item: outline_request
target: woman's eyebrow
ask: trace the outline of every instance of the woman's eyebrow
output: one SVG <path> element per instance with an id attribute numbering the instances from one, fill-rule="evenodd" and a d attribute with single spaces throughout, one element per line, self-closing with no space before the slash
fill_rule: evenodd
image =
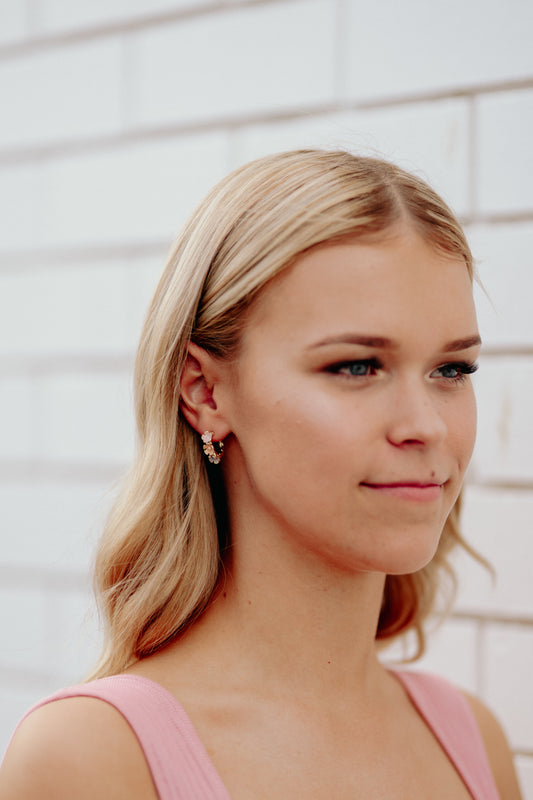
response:
<path id="1" fill-rule="evenodd" d="M 325 338 L 309 346 L 309 350 L 336 344 L 356 344 L 369 347 L 385 349 L 398 349 L 398 344 L 393 340 L 386 337 L 350 333 L 346 333 Z M 472 347 L 481 345 L 481 339 L 478 333 L 470 336 L 457 339 L 448 343 L 442 348 L 442 352 L 454 352 L 468 349 Z"/>
<path id="2" fill-rule="evenodd" d="M 443 349 L 444 352 L 453 352 L 468 349 L 474 346 L 480 346 L 482 343 L 481 337 L 478 334 L 455 340 L 447 344 Z"/>
<path id="3" fill-rule="evenodd" d="M 347 333 L 328 337 L 310 345 L 308 349 L 313 349 L 334 344 L 357 344 L 369 347 L 394 349 L 399 346 L 389 338 L 369 335 Z"/>

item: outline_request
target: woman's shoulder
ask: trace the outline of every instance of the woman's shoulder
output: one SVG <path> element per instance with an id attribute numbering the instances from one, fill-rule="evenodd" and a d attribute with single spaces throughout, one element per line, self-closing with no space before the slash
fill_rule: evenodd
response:
<path id="1" fill-rule="evenodd" d="M 60 800 L 75 797 L 81 800 L 97 797 L 120 798 L 143 798 L 156 797 L 150 772 L 135 734 L 122 714 L 112 705 L 95 697 L 66 693 L 38 706 L 24 718 L 15 732 L 0 769 L 0 794 L 4 800 L 48 800 Z"/>
<path id="2" fill-rule="evenodd" d="M 502 798 L 509 800 L 520 800 L 521 794 L 513 760 L 513 755 L 502 727 L 493 712 L 477 697 L 464 691 L 462 693 L 466 699 L 473 714 L 480 732 L 497 787 Z"/>

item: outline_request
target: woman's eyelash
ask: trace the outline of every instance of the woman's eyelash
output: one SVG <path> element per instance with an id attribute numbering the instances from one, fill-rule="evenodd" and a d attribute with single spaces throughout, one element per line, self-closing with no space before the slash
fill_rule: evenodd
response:
<path id="1" fill-rule="evenodd" d="M 342 374 L 354 377 L 365 377 L 369 375 L 374 374 L 383 368 L 383 364 L 379 359 L 372 357 L 373 358 L 352 360 L 336 363 L 327 368 L 327 371 L 336 374 Z M 445 380 L 453 382 L 463 382 L 469 374 L 470 376 L 478 370 L 478 363 L 460 362 L 450 362 L 440 366 L 431 373 L 433 377 L 436 373 L 440 373 L 440 377 Z"/>
<path id="2" fill-rule="evenodd" d="M 437 368 L 434 372 L 439 372 L 441 373 L 441 377 L 447 380 L 459 382 L 464 381 L 468 375 L 471 375 L 478 370 L 478 363 L 458 362 L 450 362 Z M 453 373 L 455 374 L 442 374 L 443 372 Z"/>

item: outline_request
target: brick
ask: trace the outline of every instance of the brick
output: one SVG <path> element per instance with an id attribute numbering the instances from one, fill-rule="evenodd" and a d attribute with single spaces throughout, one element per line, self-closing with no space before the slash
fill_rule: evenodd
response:
<path id="1" fill-rule="evenodd" d="M 91 357 L 125 355 L 133 360 L 145 315 L 165 266 L 168 246 L 162 246 L 161 254 L 148 257 L 131 254 L 128 259 L 102 260 L 95 259 L 94 263 L 77 265 L 61 264 L 44 268 L 37 259 L 34 266 L 15 271 L 0 272 L 0 356 L 47 357 L 82 355 Z"/>
<path id="2" fill-rule="evenodd" d="M 121 48 L 117 41 L 108 40 L 51 49 L 0 63 L 0 104 L 9 111 L 3 115 L 0 131 L 0 146 L 31 146 L 74 138 L 84 138 L 99 134 L 116 133 L 121 127 Z"/>
<path id="3" fill-rule="evenodd" d="M 98 262 L 94 265 L 64 266 L 45 268 L 27 269 L 0 274 L 0 355 L 50 355 L 76 353 L 99 354 L 133 350 L 135 342 L 130 335 L 129 313 L 127 298 L 131 276 L 131 266 L 125 262 Z"/>
<path id="4" fill-rule="evenodd" d="M 43 169 L 38 165 L 14 165 L 8 166 L 1 166 L 0 171 L 0 254 L 8 253 L 3 259 L 8 265 L 10 261 L 9 251 L 15 250 L 19 248 L 30 249 L 38 244 L 38 224 L 43 202 Z"/>
<path id="5" fill-rule="evenodd" d="M 26 377 L 0 377 L 0 459 L 24 459 L 29 457 L 33 451 L 36 434 L 35 401 L 34 393 L 35 389 L 33 381 Z"/>
<path id="6" fill-rule="evenodd" d="M 40 4 L 39 25 L 39 31 L 54 32 L 139 20 L 144 17 L 149 18 L 160 13 L 200 9 L 208 4 L 212 4 L 212 0 L 93 0 L 89 3 L 71 3 L 65 4 L 63 0 L 41 0 Z"/>
<path id="7" fill-rule="evenodd" d="M 26 4 L 20 0 L 2 0 L 0 7 L 0 44 L 11 44 L 24 39 L 27 34 L 27 11 Z"/>
<path id="8" fill-rule="evenodd" d="M 327 115 L 275 123 L 247 126 L 237 132 L 233 139 L 233 150 L 237 156 L 237 163 L 242 163 L 265 154 L 282 150 L 312 146 L 330 149 L 338 147 L 362 154 L 387 158 L 427 179 L 448 201 L 458 213 L 464 213 L 469 209 L 468 108 L 464 100 L 448 100 L 435 103 L 421 103 L 386 109 Z"/>
<path id="9" fill-rule="evenodd" d="M 477 156 L 479 173 L 478 192 L 479 210 L 483 213 L 510 213 L 533 209 L 533 188 L 530 181 L 523 178 L 533 172 L 533 154 L 531 150 L 531 141 L 533 137 L 533 89 L 488 95 L 478 99 L 478 121 L 479 139 Z"/>
<path id="10" fill-rule="evenodd" d="M 495 584 L 487 571 L 465 554 L 456 559 L 459 578 L 458 606 L 461 610 L 489 615 L 502 613 L 515 617 L 533 618 L 533 596 L 531 590 L 531 564 L 533 560 L 533 538 L 531 534 L 531 521 L 533 517 L 533 492 L 469 486 L 465 492 L 462 519 L 462 529 L 466 540 L 490 561 L 497 574 Z"/>
<path id="11" fill-rule="evenodd" d="M 306 107 L 333 100 L 334 95 L 335 9 L 329 0 L 289 0 L 266 5 L 230 9 L 140 33 L 135 42 L 137 53 L 135 85 L 130 88 L 134 99 L 133 121 L 143 125 L 204 120 Z M 169 76 L 173 77 L 169 89 Z"/>
<path id="12" fill-rule="evenodd" d="M 97 616 L 92 595 L 89 591 L 79 591 L 59 592 L 49 591 L 47 598 L 47 648 L 48 659 L 53 669 L 54 678 L 58 683 L 70 685 L 83 681 L 96 662 L 100 651 L 100 640 Z"/>
<path id="13" fill-rule="evenodd" d="M 137 346 L 144 321 L 157 286 L 163 272 L 166 262 L 166 258 L 153 257 L 153 258 L 141 260 L 132 266 L 128 288 L 128 341 L 133 342 Z"/>
<path id="14" fill-rule="evenodd" d="M 480 371 L 476 376 L 475 383 L 478 400 L 478 436 L 472 464 L 472 473 L 476 481 L 498 481 L 523 483 L 531 481 L 533 474 L 531 455 L 533 447 L 533 423 L 530 400 L 533 393 L 533 359 L 526 357 L 494 357 L 484 356 Z"/>
<path id="15" fill-rule="evenodd" d="M 434 630 L 429 625 L 428 632 L 428 645 L 427 652 L 417 664 L 417 668 L 436 673 L 445 677 L 458 686 L 473 693 L 479 690 L 477 680 L 478 650 L 477 626 L 475 622 L 467 620 L 448 619 L 444 623 Z"/>
<path id="16" fill-rule="evenodd" d="M 531 5 L 523 0 L 512 0 L 504 5 L 476 0 L 466 3 L 456 0 L 438 4 L 417 0 L 398 3 L 393 0 L 385 0 L 379 3 L 366 3 L 363 10 L 359 3 L 348 3 L 345 37 L 346 93 L 349 98 L 369 99 L 443 90 L 518 78 L 531 74 L 533 70 L 531 39 L 533 16 Z"/>
<path id="17" fill-rule="evenodd" d="M 244 125 L 234 130 L 231 137 L 232 163 L 233 168 L 265 155 L 283 151 L 310 147 L 352 149 L 356 135 L 356 115 L 352 113 L 336 113 L 304 116 L 282 121 L 273 121 Z"/>
<path id="18" fill-rule="evenodd" d="M 531 800 L 533 797 L 533 757 L 523 756 L 519 756 L 515 759 L 515 763 L 524 800 Z"/>
<path id="19" fill-rule="evenodd" d="M 533 226 L 530 222 L 506 225 L 490 226 L 475 226 L 468 231 L 469 240 L 478 264 L 478 272 L 486 294 L 477 286 L 475 287 L 480 331 L 485 345 L 501 348 L 508 347 L 531 347 L 533 343 L 533 327 L 531 323 L 531 307 L 527 289 L 531 281 L 530 255 L 533 250 Z"/>
<path id="20" fill-rule="evenodd" d="M 488 626 L 486 634 L 485 669 L 486 700 L 501 720 L 514 749 L 533 750 L 533 729 L 530 722 L 533 717 L 533 695 L 531 691 L 531 676 L 533 672 L 533 626 L 493 625 Z"/>
<path id="21" fill-rule="evenodd" d="M 0 621 L 2 632 L 2 646 L 0 656 L 0 668 L 46 670 L 46 617 L 43 591 L 36 589 L 18 589 L 14 587 L 8 588 L 0 587 Z"/>
<path id="22" fill-rule="evenodd" d="M 133 455 L 134 433 L 131 405 L 131 376 L 127 374 L 84 373 L 80 372 L 48 377 L 41 381 L 40 391 L 41 403 L 40 408 L 41 420 L 40 441 L 36 452 L 41 458 L 70 463 L 89 463 L 119 465 L 129 463 Z"/>
<path id="23" fill-rule="evenodd" d="M 382 652 L 381 660 L 389 666 L 427 671 L 442 675 L 458 686 L 471 692 L 477 692 L 477 632 L 476 623 L 471 621 L 448 619 L 436 629 L 428 626 L 427 651 L 424 656 L 413 664 L 402 665 L 397 662 L 414 654 L 414 639 L 407 635 Z"/>
<path id="24" fill-rule="evenodd" d="M 99 242 L 112 243 L 164 240 L 166 248 L 194 208 L 208 191 L 227 171 L 227 141 L 224 134 L 207 134 L 122 147 L 119 151 L 113 150 L 62 159 L 50 163 L 47 167 L 39 239 L 43 246 L 82 246 Z"/>
<path id="25" fill-rule="evenodd" d="M 86 571 L 98 536 L 101 530 L 111 502 L 110 486 L 99 483 L 85 484 L 72 482 L 61 484 L 30 482 L 9 482 L 4 480 L 0 486 L 0 506 L 2 510 L 2 536 L 0 540 L 0 564 L 12 566 L 60 570 Z"/>

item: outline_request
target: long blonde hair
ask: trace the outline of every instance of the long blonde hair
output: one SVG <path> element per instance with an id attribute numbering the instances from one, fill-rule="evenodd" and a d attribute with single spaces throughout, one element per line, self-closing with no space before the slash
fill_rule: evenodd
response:
<path id="1" fill-rule="evenodd" d="M 138 438 L 137 455 L 104 531 L 96 561 L 95 586 L 104 623 L 105 649 L 92 677 L 100 677 L 122 671 L 133 662 L 155 652 L 192 623 L 207 606 L 217 584 L 228 539 L 224 491 L 220 479 L 205 463 L 197 436 L 180 412 L 180 379 L 190 339 L 219 358 L 234 356 L 246 318 L 245 312 L 262 288 L 298 255 L 312 246 L 346 236 L 367 236 L 381 233 L 404 219 L 437 249 L 463 259 L 472 278 L 472 256 L 463 232 L 451 210 L 424 181 L 387 162 L 336 151 L 304 150 L 271 155 L 240 168 L 219 183 L 192 216 L 174 246 L 148 313 L 139 347 L 135 372 L 135 395 Z M 431 563 L 415 574 L 387 576 L 377 637 L 384 640 L 414 628 L 421 653 L 424 646 L 423 622 L 433 607 L 442 571 L 453 574 L 447 557 L 454 544 L 467 546 L 458 531 L 458 502 L 447 519 L 437 553 Z"/>

